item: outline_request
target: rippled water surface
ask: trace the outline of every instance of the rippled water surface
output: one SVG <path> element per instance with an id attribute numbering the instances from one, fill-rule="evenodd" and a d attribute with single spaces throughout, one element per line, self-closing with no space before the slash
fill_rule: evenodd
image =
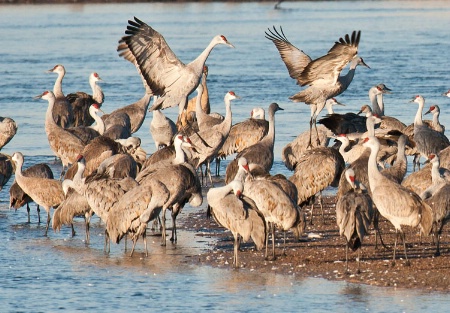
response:
<path id="1" fill-rule="evenodd" d="M 55 164 L 43 127 L 47 103 L 31 98 L 52 87 L 56 76 L 44 72 L 60 62 L 68 71 L 63 82 L 63 92 L 89 91 L 88 74 L 96 70 L 105 82 L 101 84 L 107 98 L 102 108 L 108 112 L 139 99 L 145 91 L 134 66 L 116 55 L 117 42 L 124 33 L 128 19 L 136 16 L 151 25 L 165 36 L 166 40 L 183 62 L 193 60 L 216 34 L 224 34 L 236 49 L 220 46 L 213 50 L 208 60 L 209 70 L 208 83 L 213 111 L 224 112 L 223 97 L 228 90 L 234 90 L 243 99 L 233 102 L 233 121 L 240 121 L 248 117 L 252 108 L 256 106 L 267 108 L 271 102 L 278 102 L 285 110 L 277 113 L 274 173 L 290 174 L 281 162 L 281 148 L 308 127 L 309 109 L 306 105 L 289 102 L 288 97 L 300 89 L 289 76 L 273 44 L 264 37 L 264 31 L 273 25 L 281 25 L 290 41 L 314 58 L 323 55 L 339 37 L 354 30 L 361 30 L 360 54 L 372 69 L 358 68 L 353 83 L 338 100 L 348 105 L 339 112 L 357 111 L 361 105 L 368 102 L 368 88 L 382 81 L 395 92 L 386 98 L 386 113 L 397 117 L 406 123 L 411 123 L 417 107 L 407 101 L 420 92 L 427 100 L 427 104 L 436 103 L 441 106 L 441 121 L 448 126 L 450 100 L 439 95 L 450 87 L 448 72 L 449 56 L 450 3 L 445 1 L 388 1 L 283 2 L 281 10 L 273 10 L 273 3 L 228 3 L 68 5 L 0 5 L 0 27 L 2 31 L 2 44 L 0 48 L 0 116 L 12 117 L 19 125 L 18 135 L 1 151 L 10 154 L 16 151 L 24 152 L 27 166 L 39 162 L 49 162 L 57 176 L 61 165 Z M 12 179 L 0 194 L 0 312 L 53 312 L 57 310 L 111 311 L 118 312 L 143 310 L 164 311 L 313 311 L 432 311 L 449 305 L 450 297 L 446 294 L 379 288 L 322 280 L 259 274 L 248 271 L 223 270 L 193 266 L 191 260 L 209 242 L 186 231 L 181 231 L 177 246 L 159 247 L 159 237 L 150 237 L 150 257 L 144 258 L 140 244 L 133 259 L 125 255 L 123 243 L 113 246 L 110 256 L 103 255 L 103 229 L 95 218 L 89 247 L 82 242 L 84 229 L 80 220 L 75 225 L 79 235 L 71 239 L 69 228 L 43 238 L 44 227 L 37 222 L 34 204 L 32 208 L 31 224 L 26 224 L 26 210 L 8 210 L 8 192 Z M 150 114 L 138 133 L 147 152 L 153 153 L 154 145 L 149 132 Z M 179 218 L 183 219 L 194 209 L 187 206 Z M 175 119 L 177 109 L 169 109 L 165 113 Z"/>

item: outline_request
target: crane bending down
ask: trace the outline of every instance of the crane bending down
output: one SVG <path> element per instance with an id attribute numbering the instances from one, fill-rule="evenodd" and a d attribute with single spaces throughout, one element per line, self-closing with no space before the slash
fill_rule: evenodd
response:
<path id="1" fill-rule="evenodd" d="M 273 26 L 273 31 L 269 29 L 265 32 L 266 38 L 272 41 L 278 50 L 282 59 L 288 70 L 290 77 L 296 80 L 298 85 L 303 86 L 310 86 L 289 98 L 295 102 L 303 102 L 311 106 L 310 132 L 313 124 L 316 128 L 316 119 L 324 107 L 327 99 L 337 96 L 346 90 L 352 81 L 354 76 L 356 67 L 360 65 L 370 68 L 357 53 L 360 39 L 361 31 L 353 31 L 350 37 L 347 33 L 344 38 L 340 38 L 324 56 L 313 60 L 301 50 L 291 44 L 284 34 L 281 26 L 279 31 Z M 350 61 L 350 67 L 348 73 L 342 76 L 339 74 Z M 317 145 L 321 144 L 317 139 Z M 311 139 L 308 146 L 311 146 Z"/>
<path id="2" fill-rule="evenodd" d="M 187 97 L 195 90 L 199 83 L 202 75 L 205 63 L 210 53 L 215 46 L 219 44 L 223 44 L 235 48 L 223 35 L 216 35 L 205 49 L 196 59 L 186 65 L 178 59 L 166 42 L 163 36 L 147 24 L 135 17 L 134 20 L 129 20 L 125 36 L 120 40 L 117 50 L 121 56 L 135 65 L 139 73 L 142 77 L 147 92 L 159 97 L 157 101 L 153 104 L 150 110 L 163 109 L 170 107 L 179 106 L 179 119 L 187 103 Z"/>
<path id="3" fill-rule="evenodd" d="M 373 218 L 374 212 L 371 199 L 367 192 L 366 187 L 356 180 L 354 170 L 348 167 L 345 172 L 345 176 L 352 189 L 341 197 L 336 204 L 336 219 L 339 229 L 340 235 L 345 237 L 346 241 L 346 272 L 348 272 L 348 248 L 350 248 L 354 251 L 358 250 L 358 274 L 360 271 L 360 249 L 364 238 L 369 232 L 369 228 Z"/>

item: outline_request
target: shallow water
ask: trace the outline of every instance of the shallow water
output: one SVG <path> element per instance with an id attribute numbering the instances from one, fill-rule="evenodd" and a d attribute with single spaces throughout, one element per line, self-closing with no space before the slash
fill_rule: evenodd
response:
<path id="1" fill-rule="evenodd" d="M 309 109 L 306 105 L 289 102 L 288 97 L 300 89 L 289 76 L 273 44 L 264 37 L 264 31 L 273 25 L 281 25 L 290 41 L 314 58 L 324 54 L 339 37 L 356 29 L 362 29 L 360 54 L 372 69 L 359 68 L 350 87 L 339 99 L 347 107 L 335 109 L 340 112 L 357 111 L 361 105 L 368 102 L 368 88 L 383 81 L 395 93 L 386 97 L 386 113 L 397 117 L 406 123 L 412 123 L 417 106 L 407 102 L 417 93 L 424 95 L 428 104 L 437 103 L 441 108 L 441 122 L 448 124 L 448 99 L 439 95 L 448 88 L 448 38 L 450 3 L 443 1 L 395 1 L 331 2 L 314 2 L 282 3 L 282 10 L 273 10 L 273 3 L 227 3 L 64 5 L 0 5 L 0 25 L 3 35 L 0 49 L 1 79 L 0 115 L 13 118 L 19 125 L 19 133 L 1 152 L 12 154 L 16 150 L 24 153 L 27 166 L 40 162 L 49 162 L 58 177 L 61 164 L 55 163 L 43 127 L 47 103 L 31 98 L 52 87 L 56 76 L 44 72 L 60 62 L 68 71 L 62 85 L 65 93 L 81 90 L 90 92 L 87 80 L 90 72 L 97 71 L 104 80 L 102 86 L 107 99 L 102 108 L 108 112 L 139 99 L 144 93 L 140 79 L 133 65 L 117 56 L 117 42 L 124 33 L 128 19 L 137 16 L 162 33 L 173 50 L 183 61 L 188 62 L 196 57 L 214 35 L 222 32 L 237 48 L 216 47 L 208 59 L 209 70 L 208 83 L 213 111 L 224 112 L 223 97 L 228 90 L 234 90 L 243 99 L 233 102 L 233 121 L 240 121 L 248 117 L 252 108 L 256 106 L 267 108 L 271 102 L 278 102 L 285 110 L 277 113 L 274 173 L 290 174 L 281 162 L 281 149 L 308 126 Z M 0 280 L 0 312 L 46 312 L 60 310 L 115 311 L 119 312 L 142 309 L 154 311 L 280 311 L 349 311 L 431 311 L 449 303 L 450 297 L 446 294 L 382 288 L 339 282 L 331 282 L 318 278 L 301 279 L 289 276 L 264 275 L 244 270 L 235 271 L 193 266 L 190 259 L 208 245 L 208 240 L 181 229 L 177 246 L 160 247 L 160 237 L 150 237 L 149 258 L 144 258 L 142 244 L 138 243 L 137 252 L 133 258 L 128 257 L 123 244 L 113 246 L 110 255 L 103 255 L 103 228 L 95 221 L 89 247 L 83 243 L 84 224 L 79 220 L 75 225 L 78 235 L 71 239 L 69 228 L 43 238 L 44 225 L 38 225 L 34 204 L 32 208 L 31 224 L 26 224 L 26 209 L 8 210 L 8 191 L 12 179 L 0 194 Z M 155 150 L 149 131 L 150 114 L 137 134 L 148 154 Z M 186 207 L 179 218 L 183 219 L 194 209 Z M 164 112 L 174 119 L 177 109 L 169 109 Z M 223 173 L 227 162 L 222 162 Z"/>

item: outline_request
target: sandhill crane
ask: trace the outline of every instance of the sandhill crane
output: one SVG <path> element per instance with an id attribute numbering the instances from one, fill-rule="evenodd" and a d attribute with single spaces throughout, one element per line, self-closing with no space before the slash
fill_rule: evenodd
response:
<path id="1" fill-rule="evenodd" d="M 235 47 L 222 35 L 218 35 L 214 37 L 210 43 L 200 55 L 193 61 L 187 64 L 182 63 L 172 51 L 162 35 L 145 23 L 134 16 L 134 21 L 129 19 L 125 37 L 124 35 L 120 41 L 117 49 L 120 55 L 135 65 L 144 82 L 145 87 L 154 95 L 159 97 L 157 101 L 153 104 L 150 110 L 163 109 L 170 107 L 179 106 L 179 118 L 186 107 L 187 101 L 187 97 L 193 92 L 200 82 L 206 60 L 214 47 L 219 44 L 223 44 L 231 47 Z"/>
<path id="2" fill-rule="evenodd" d="M 15 163 L 16 167 L 15 172 L 15 178 L 18 184 L 26 194 L 27 194 L 32 198 L 34 202 L 44 208 L 47 213 L 47 220 L 45 234 L 46 237 L 50 221 L 50 208 L 59 205 L 64 199 L 64 194 L 61 181 L 47 178 L 35 177 L 27 177 L 22 174 L 22 167 L 24 160 L 23 154 L 19 152 L 15 152 L 12 157 L 12 159 Z"/>
<path id="3" fill-rule="evenodd" d="M 280 186 L 272 181 L 265 179 L 245 180 L 243 194 L 253 200 L 259 210 L 264 216 L 266 222 L 267 230 L 265 258 L 268 258 L 268 240 L 269 226 L 271 227 L 272 241 L 272 259 L 275 259 L 275 239 L 274 235 L 276 226 L 277 227 L 284 231 L 284 242 L 283 253 L 285 253 L 286 236 L 285 232 L 300 223 L 300 215 L 296 205 Z"/>
<path id="4" fill-rule="evenodd" d="M 2 190 L 4 185 L 6 185 L 14 171 L 13 165 L 12 165 L 10 156 L 2 153 L 0 153 L 0 191 Z"/>
<path id="5" fill-rule="evenodd" d="M 450 88 L 449 90 L 443 93 L 442 92 L 442 96 L 445 96 L 450 98 Z"/>
<path id="6" fill-rule="evenodd" d="M 440 256 L 440 237 L 444 226 L 450 219 L 450 182 L 445 182 L 433 186 L 421 195 L 422 199 L 424 199 L 427 204 L 429 204 L 433 211 L 433 217 L 434 223 L 433 228 L 434 237 L 436 245 L 436 249 L 435 256 Z"/>
<path id="7" fill-rule="evenodd" d="M 117 124 L 123 125 L 127 125 L 128 119 L 130 123 L 130 133 L 132 134 L 138 131 L 142 125 L 145 118 L 150 101 L 151 95 L 146 92 L 143 97 L 135 102 L 126 106 L 119 108 L 108 114 L 101 115 L 103 120 L 105 121 L 106 131 Z"/>
<path id="8" fill-rule="evenodd" d="M 120 112 L 109 116 L 109 118 L 104 120 L 108 123 L 107 127 L 105 123 L 105 131 L 103 135 L 114 140 L 119 139 L 124 139 L 128 138 L 132 136 L 131 129 L 131 121 L 129 115 L 123 112 Z"/>
<path id="9" fill-rule="evenodd" d="M 303 86 L 309 85 L 309 87 L 290 97 L 293 102 L 303 102 L 311 106 L 310 132 L 313 125 L 316 127 L 316 119 L 324 107 L 327 99 L 337 96 L 346 90 L 352 81 L 354 76 L 356 67 L 360 65 L 370 68 L 357 53 L 361 32 L 353 31 L 351 37 L 347 34 L 336 42 L 326 55 L 313 60 L 301 50 L 290 43 L 284 34 L 282 28 L 280 27 L 281 34 L 274 26 L 273 31 L 269 29 L 265 33 L 267 38 L 273 42 L 278 50 L 282 59 L 287 67 L 290 77 L 296 80 L 298 85 Z M 339 74 L 349 62 L 351 64 L 348 72 L 344 77 Z M 316 143 L 320 146 L 320 141 Z M 308 145 L 311 146 L 311 140 Z"/>
<path id="10" fill-rule="evenodd" d="M 65 130 L 54 121 L 52 114 L 55 103 L 55 95 L 50 91 L 44 91 L 41 95 L 34 97 L 44 99 L 48 101 L 48 106 L 45 121 L 45 129 L 50 146 L 55 155 L 61 159 L 63 166 L 61 174 L 62 178 L 69 164 L 73 164 L 76 160 L 77 156 L 81 153 L 85 145 L 80 138 Z"/>
<path id="11" fill-rule="evenodd" d="M 244 243 L 252 238 L 257 250 L 263 249 L 266 239 L 266 223 L 263 215 L 258 209 L 255 203 L 247 197 L 242 197 L 243 183 L 239 180 L 234 180 L 223 187 L 211 188 L 207 194 L 208 208 L 207 213 L 208 217 L 213 216 L 217 224 L 231 231 L 234 238 L 234 252 L 233 263 L 235 268 L 239 268 L 238 254 L 240 239 L 241 236 Z"/>
<path id="12" fill-rule="evenodd" d="M 104 94 L 101 87 L 96 83 L 102 80 L 98 73 L 92 72 L 89 76 L 89 84 L 92 90 L 92 95 L 80 91 L 69 94 L 65 96 L 71 105 L 74 119 L 74 123 L 73 126 L 90 126 L 94 121 L 89 111 L 91 106 L 95 103 L 99 105 L 99 108 L 103 104 L 104 100 Z"/>
<path id="13" fill-rule="evenodd" d="M 269 127 L 269 122 L 264 119 L 264 109 L 260 108 L 254 108 L 251 112 L 251 117 L 241 122 L 234 124 L 231 128 L 229 134 L 217 155 L 216 162 L 216 176 L 219 176 L 220 159 L 223 159 L 232 154 L 239 153 L 246 148 L 258 142 L 267 135 Z"/>
<path id="14" fill-rule="evenodd" d="M 395 117 L 385 115 L 384 108 L 384 103 L 383 98 L 385 94 L 391 94 L 392 90 L 388 88 L 385 84 L 379 84 L 374 86 L 369 89 L 369 98 L 371 102 L 373 113 L 381 118 L 381 122 L 379 126 L 380 130 L 384 130 L 385 132 L 394 130 L 401 131 L 407 126 Z"/>
<path id="15" fill-rule="evenodd" d="M 344 159 L 336 149 L 327 147 L 318 147 L 305 151 L 303 155 L 297 157 L 298 161 L 294 174 L 288 179 L 295 184 L 298 194 L 297 204 L 302 207 L 313 199 L 315 195 L 319 193 L 329 186 L 338 187 L 338 182 L 345 165 Z M 312 217 L 313 213 L 311 209 L 311 218 L 310 223 L 312 223 Z M 322 214 L 323 214 L 322 204 L 321 204 Z M 312 208 L 314 207 L 314 203 L 312 203 Z"/>
<path id="16" fill-rule="evenodd" d="M 34 201 L 28 194 L 27 195 L 15 180 L 9 189 L 10 199 L 10 208 L 14 208 L 16 210 L 25 205 L 27 209 L 28 223 L 30 223 L 30 210 L 29 203 Z M 54 179 L 53 173 L 49 166 L 44 163 L 40 163 L 31 166 L 24 170 L 22 174 L 25 176 L 46 178 L 50 179 Z M 39 205 L 37 205 L 38 221 L 40 224 L 40 210 Z"/>
<path id="17" fill-rule="evenodd" d="M 354 251 L 358 250 L 358 268 L 357 272 L 360 273 L 360 255 L 362 243 L 364 238 L 369 232 L 369 228 L 372 222 L 374 211 L 372 205 L 372 200 L 366 191 L 366 187 L 356 180 L 354 171 L 350 168 L 347 168 L 344 173 L 348 183 L 351 185 L 352 189 L 343 195 L 336 203 L 336 222 L 339 228 L 340 236 L 344 236 L 346 241 L 346 272 L 348 272 L 348 248 L 350 248 Z"/>
<path id="18" fill-rule="evenodd" d="M 83 178 L 82 175 L 85 169 L 85 158 L 80 154 L 77 159 L 78 168 L 77 169 L 77 174 L 73 180 L 69 179 L 65 179 L 67 186 L 73 188 L 77 192 L 85 197 L 90 207 L 93 211 L 103 222 L 107 222 L 109 212 L 114 205 L 123 197 L 125 193 L 138 185 L 138 184 L 132 177 L 126 177 L 122 179 L 117 179 L 111 178 L 105 173 L 94 171 L 88 176 Z M 109 235 L 105 230 L 105 251 L 109 253 Z"/>
<path id="19" fill-rule="evenodd" d="M 424 202 L 419 196 L 406 188 L 390 180 L 381 174 L 377 166 L 376 158 L 379 148 L 379 143 L 377 137 L 371 136 L 364 139 L 364 145 L 370 148 L 371 152 L 368 162 L 368 173 L 372 199 L 380 214 L 392 223 L 395 228 L 397 236 L 395 240 L 392 265 L 395 264 L 396 247 L 399 233 L 403 241 L 406 264 L 409 264 L 406 252 L 406 245 L 405 236 L 401 226 L 405 225 L 413 227 L 419 226 L 424 235 L 429 235 L 432 229 L 433 219 L 432 210 L 429 205 Z"/>
<path id="20" fill-rule="evenodd" d="M 146 256 L 148 256 L 146 237 L 147 224 L 151 221 L 158 217 L 162 208 L 169 198 L 169 192 L 165 185 L 158 181 L 149 181 L 143 185 L 139 185 L 133 188 L 123 195 L 115 205 L 110 209 L 106 223 L 106 229 L 111 241 L 118 243 L 127 233 L 131 234 L 131 238 L 133 242 L 133 246 L 130 255 L 131 257 L 135 249 L 136 242 L 141 235 L 144 241 L 145 251 Z"/>
<path id="21" fill-rule="evenodd" d="M 446 147 L 450 146 L 450 141 L 445 135 L 430 128 L 425 125 L 422 120 L 422 113 L 425 101 L 422 95 L 418 95 L 410 101 L 413 102 L 418 103 L 418 109 L 414 121 L 414 140 L 418 153 L 422 156 L 426 158 L 431 154 L 437 154 Z"/>
<path id="22" fill-rule="evenodd" d="M 406 174 L 407 170 L 407 158 L 405 152 L 406 144 L 408 140 L 408 136 L 401 134 L 397 141 L 397 152 L 395 160 L 395 163 L 391 166 L 382 170 L 381 173 L 388 178 L 400 184 L 401 184 Z"/>
<path id="23" fill-rule="evenodd" d="M 97 114 L 97 112 L 104 112 L 100 108 L 99 104 L 93 103 L 89 108 L 89 113 L 91 117 L 96 123 L 95 125 L 87 126 L 82 125 L 78 126 L 69 127 L 64 130 L 66 130 L 78 137 L 82 140 L 85 145 L 94 138 L 104 134 L 105 130 L 105 125 L 103 121 Z"/>
<path id="24" fill-rule="evenodd" d="M 445 131 L 445 126 L 440 123 L 439 118 L 440 114 L 440 110 L 439 106 L 435 104 L 435 105 L 430 106 L 428 111 L 425 112 L 425 115 L 431 113 L 433 116 L 432 120 L 430 124 L 430 127 L 435 130 L 441 133 L 444 133 Z"/>
<path id="25" fill-rule="evenodd" d="M 64 77 L 66 72 L 64 66 L 60 64 L 57 64 L 51 69 L 46 72 L 50 73 L 54 73 L 59 74 L 57 78 L 54 85 L 53 92 L 55 96 L 55 104 L 52 110 L 52 116 L 56 124 L 64 128 L 72 126 L 74 121 L 74 118 L 71 104 L 67 99 L 62 90 L 62 81 Z"/>
<path id="26" fill-rule="evenodd" d="M 150 131 L 157 150 L 165 146 L 170 146 L 172 142 L 174 136 L 177 132 L 177 128 L 174 122 L 169 118 L 162 113 L 161 110 L 153 110 L 153 116 L 152 120 L 150 124 Z"/>
<path id="27" fill-rule="evenodd" d="M 232 118 L 231 101 L 240 98 L 232 91 L 228 91 L 224 97 L 224 99 L 226 110 L 226 115 L 224 120 L 220 123 L 210 127 L 203 128 L 199 128 L 200 131 L 191 135 L 190 138 L 196 148 L 197 152 L 194 152 L 193 157 L 196 161 L 196 166 L 197 168 L 204 163 L 206 164 L 206 171 L 205 176 L 208 175 L 211 184 L 213 184 L 210 169 L 210 163 L 215 157 L 227 138 L 231 128 L 232 122 Z"/>
<path id="28" fill-rule="evenodd" d="M 241 157 L 245 157 L 251 170 L 256 166 L 261 167 L 264 171 L 269 172 L 272 167 L 274 159 L 274 155 L 275 127 L 275 113 L 279 110 L 285 110 L 276 103 L 271 103 L 268 110 L 269 120 L 269 129 L 266 136 L 258 142 L 246 148 L 239 153 L 237 155 L 235 159 L 229 163 L 226 170 L 225 183 L 227 183 L 234 179 L 237 169 L 237 160 Z"/>
<path id="29" fill-rule="evenodd" d="M 195 121 L 193 117 L 196 111 L 196 106 L 197 100 L 200 100 L 200 105 L 204 113 L 210 114 L 210 110 L 209 93 L 207 85 L 208 66 L 206 64 L 203 69 L 203 72 L 199 86 L 202 88 L 201 97 L 199 94 L 190 99 L 187 104 L 186 110 L 182 114 L 180 118 L 177 126 L 179 130 L 187 126 L 187 123 L 191 124 Z"/>
<path id="30" fill-rule="evenodd" d="M 0 117 L 0 150 L 7 144 L 9 143 L 11 139 L 15 136 L 16 133 L 18 128 L 16 122 L 12 119 L 8 117 Z"/>

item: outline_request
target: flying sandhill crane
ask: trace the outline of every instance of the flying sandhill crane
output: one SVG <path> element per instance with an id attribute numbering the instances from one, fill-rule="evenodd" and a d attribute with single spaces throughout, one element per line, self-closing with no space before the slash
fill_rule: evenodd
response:
<path id="1" fill-rule="evenodd" d="M 97 114 L 98 111 L 103 112 L 98 104 L 94 103 L 89 108 L 89 113 L 91 117 L 96 123 L 95 125 L 87 126 L 82 125 L 65 128 L 65 129 L 78 137 L 82 140 L 85 145 L 94 138 L 104 134 L 105 130 L 105 125 L 103 121 Z"/>
<path id="2" fill-rule="evenodd" d="M 108 114 L 101 115 L 105 123 L 106 131 L 113 127 L 117 124 L 124 125 L 128 125 L 128 120 L 129 118 L 130 130 L 130 135 L 138 131 L 142 125 L 145 119 L 147 111 L 150 102 L 151 94 L 145 93 L 143 97 L 135 102 L 131 104 L 119 108 Z"/>
<path id="3" fill-rule="evenodd" d="M 143 237 L 146 257 L 148 254 L 146 236 L 146 231 L 148 223 L 158 217 L 164 205 L 169 198 L 169 192 L 165 185 L 157 181 L 149 181 L 144 185 L 139 185 L 133 188 L 123 195 L 115 205 L 110 209 L 106 223 L 106 229 L 111 241 L 118 243 L 127 233 L 131 235 L 133 245 L 130 255 L 131 257 L 135 249 L 136 242 L 141 235 Z"/>
<path id="4" fill-rule="evenodd" d="M 0 150 L 7 144 L 9 143 L 11 139 L 15 136 L 16 133 L 18 128 L 16 123 L 13 119 L 6 117 L 0 117 Z"/>
<path id="5" fill-rule="evenodd" d="M 10 199 L 10 208 L 14 208 L 16 210 L 25 205 L 26 205 L 28 218 L 28 223 L 30 223 L 30 210 L 29 203 L 33 202 L 33 199 L 27 194 L 23 190 L 15 180 L 9 189 Z M 31 166 L 24 170 L 22 174 L 25 176 L 46 178 L 50 179 L 54 179 L 53 173 L 49 166 L 44 163 L 40 163 Z M 40 210 L 39 205 L 37 205 L 38 221 L 40 224 Z"/>
<path id="6" fill-rule="evenodd" d="M 372 205 L 372 200 L 366 191 L 366 187 L 356 180 L 354 172 L 351 168 L 345 170 L 345 176 L 352 189 L 343 195 L 336 203 L 336 221 L 339 228 L 340 236 L 344 236 L 346 241 L 346 272 L 348 272 L 348 249 L 350 248 L 354 251 L 358 250 L 358 268 L 357 272 L 360 273 L 360 252 L 364 237 L 369 233 L 369 228 L 372 222 L 374 211 Z"/>
<path id="7" fill-rule="evenodd" d="M 337 96 L 346 90 L 352 81 L 354 76 L 356 67 L 360 65 L 370 68 L 357 53 L 361 32 L 353 31 L 351 37 L 347 34 L 336 42 L 326 55 L 313 60 L 301 50 L 290 43 L 284 34 L 280 26 L 280 32 L 273 26 L 273 32 L 270 28 L 266 33 L 266 37 L 274 43 L 279 52 L 282 59 L 288 70 L 290 77 L 296 80 L 298 85 L 303 86 L 310 86 L 289 98 L 295 102 L 303 102 L 311 106 L 310 132 L 313 125 L 316 127 L 316 119 L 324 107 L 326 100 Z M 341 77 L 341 72 L 349 62 L 350 66 L 348 73 Z M 321 143 L 317 141 L 317 146 Z M 308 145 L 311 146 L 311 140 Z"/>
<path id="8" fill-rule="evenodd" d="M 61 173 L 61 177 L 63 177 L 68 165 L 75 163 L 77 157 L 82 151 L 85 145 L 80 138 L 65 130 L 54 121 L 52 114 L 55 103 L 55 95 L 50 91 L 44 91 L 41 95 L 34 97 L 44 99 L 48 101 L 48 106 L 45 121 L 45 128 L 50 147 L 57 157 L 61 159 L 63 167 Z"/>
<path id="9" fill-rule="evenodd" d="M 296 226 L 301 222 L 299 212 L 296 205 L 291 199 L 283 190 L 279 185 L 272 181 L 267 179 L 250 179 L 245 181 L 243 194 L 253 200 L 259 210 L 264 216 L 267 228 L 266 246 L 265 257 L 268 258 L 268 240 L 269 228 L 272 235 L 272 259 L 275 259 L 275 227 L 277 227 L 284 232 L 284 239 L 283 254 L 285 253 L 286 243 L 286 231 Z"/>
<path id="10" fill-rule="evenodd" d="M 306 150 L 303 155 L 297 157 L 298 161 L 294 174 L 288 179 L 295 184 L 298 194 L 297 204 L 302 207 L 306 204 L 314 200 L 315 195 L 321 192 L 329 186 L 337 187 L 342 171 L 344 170 L 345 164 L 344 160 L 338 150 L 328 147 L 319 147 L 308 150 Z M 314 203 L 312 203 L 311 218 L 310 223 L 312 223 L 312 219 Z M 323 210 L 321 202 L 320 204 L 323 217 Z"/>
<path id="11" fill-rule="evenodd" d="M 174 122 L 169 118 L 162 113 L 161 110 L 153 110 L 153 116 L 152 120 L 150 124 L 150 131 L 157 150 L 165 146 L 170 146 L 173 140 L 173 138 L 177 132 L 177 128 Z"/>
<path id="12" fill-rule="evenodd" d="M 206 60 L 214 47 L 219 44 L 223 44 L 231 47 L 235 47 L 222 35 L 218 35 L 214 37 L 210 43 L 200 55 L 192 62 L 185 64 L 178 59 L 166 42 L 163 36 L 151 27 L 134 16 L 134 20 L 129 20 L 125 36 L 121 38 L 117 49 L 120 55 L 135 65 L 144 82 L 147 91 L 155 96 L 159 96 L 158 100 L 153 104 L 150 110 L 161 109 L 177 106 L 179 106 L 179 112 L 178 117 L 180 117 L 187 104 L 187 97 L 195 90 L 199 83 L 201 78 Z"/>
<path id="13" fill-rule="evenodd" d="M 190 138 L 197 151 L 193 155 L 193 159 L 195 160 L 197 168 L 206 163 L 206 169 L 205 178 L 209 177 L 211 185 L 213 184 L 210 169 L 210 164 L 217 155 L 218 152 L 224 143 L 229 134 L 232 123 L 232 118 L 231 101 L 240 98 L 232 91 L 228 91 L 224 97 L 226 112 L 225 119 L 220 123 L 210 127 L 202 128 L 199 124 L 199 132 L 191 135 Z"/>
<path id="14" fill-rule="evenodd" d="M 392 223 L 396 231 L 396 237 L 394 246 L 393 259 L 392 264 L 395 265 L 395 257 L 398 237 L 399 233 L 403 241 L 406 264 L 409 265 L 409 263 L 406 252 L 406 242 L 404 233 L 401 227 L 403 225 L 414 227 L 419 226 L 424 235 L 430 235 L 433 223 L 433 215 L 432 210 L 429 205 L 424 202 L 419 196 L 408 189 L 392 181 L 381 174 L 377 166 L 376 157 L 380 146 L 377 138 L 373 136 L 364 139 L 364 145 L 370 148 L 371 152 L 368 162 L 368 173 L 372 199 L 380 214 Z"/>
<path id="15" fill-rule="evenodd" d="M 22 168 L 24 161 L 23 153 L 15 152 L 12 157 L 12 159 L 15 163 L 16 167 L 15 172 L 15 178 L 18 184 L 26 194 L 27 194 L 32 198 L 34 202 L 44 208 L 47 213 L 47 220 L 45 234 L 46 237 L 50 221 L 50 211 L 51 207 L 55 207 L 61 203 L 64 199 L 64 194 L 61 181 L 47 178 L 35 177 L 27 177 L 22 174 Z"/>
<path id="16" fill-rule="evenodd" d="M 3 186 L 5 186 L 9 180 L 14 171 L 14 169 L 11 160 L 11 156 L 1 153 L 0 154 L 0 192 L 3 188 Z"/>
<path id="17" fill-rule="evenodd" d="M 247 197 L 242 197 L 243 183 L 239 180 L 234 180 L 223 187 L 211 188 L 207 194 L 208 208 L 207 213 L 208 217 L 213 216 L 217 224 L 231 231 L 234 238 L 234 252 L 233 263 L 235 268 L 239 268 L 238 253 L 241 236 L 243 242 L 247 242 L 251 238 L 255 244 L 257 250 L 262 250 L 266 241 L 266 223 L 263 215 L 258 209 L 255 203 Z"/>
<path id="18" fill-rule="evenodd" d="M 220 159 L 223 159 L 232 154 L 239 153 L 246 148 L 258 142 L 268 134 L 269 124 L 264 117 L 264 109 L 260 108 L 254 108 L 251 112 L 251 117 L 241 122 L 234 124 L 231 128 L 229 134 L 217 155 L 216 162 L 216 176 L 219 176 Z"/>
<path id="19" fill-rule="evenodd" d="M 207 85 L 208 66 L 205 64 L 203 71 L 200 84 L 198 85 L 202 87 L 201 97 L 199 94 L 190 99 L 187 104 L 186 110 L 182 114 L 178 122 L 177 128 L 180 130 L 188 125 L 187 123 L 191 124 L 195 121 L 194 115 L 196 111 L 196 106 L 197 100 L 200 100 L 200 105 L 204 113 L 210 114 L 210 110 L 209 93 Z"/>
<path id="20" fill-rule="evenodd" d="M 62 81 L 64 77 L 66 72 L 64 66 L 59 64 L 46 72 L 51 73 L 56 73 L 58 76 L 56 80 L 54 85 L 53 92 L 55 96 L 55 104 L 52 110 L 52 116 L 56 124 L 63 128 L 69 127 L 73 125 L 74 119 L 72 108 L 70 103 L 64 94 L 62 90 Z"/>
<path id="21" fill-rule="evenodd" d="M 94 121 L 90 114 L 89 110 L 91 106 L 95 103 L 99 105 L 99 108 L 103 104 L 104 100 L 104 94 L 101 87 L 96 83 L 102 80 L 98 73 L 92 72 L 89 76 L 89 84 L 92 90 L 92 95 L 88 94 L 89 93 L 79 91 L 66 95 L 67 100 L 70 102 L 72 109 L 74 120 L 73 126 L 90 126 Z"/>
<path id="22" fill-rule="evenodd" d="M 418 95 L 410 101 L 413 102 L 418 103 L 418 109 L 414 121 L 414 140 L 419 156 L 422 156 L 426 158 L 431 154 L 438 154 L 442 150 L 449 146 L 450 146 L 450 142 L 448 138 L 443 134 L 430 128 L 423 123 L 422 118 L 422 113 L 425 101 L 422 95 Z M 417 164 L 419 161 L 417 159 Z"/>
<path id="23" fill-rule="evenodd" d="M 225 183 L 227 183 L 234 179 L 237 171 L 237 160 L 241 157 L 245 157 L 251 170 L 255 167 L 261 167 L 265 172 L 269 172 L 272 167 L 274 159 L 275 126 L 275 113 L 279 110 L 285 110 L 276 103 L 271 103 L 268 110 L 269 120 L 269 129 L 266 136 L 258 142 L 246 148 L 239 153 L 237 155 L 235 159 L 229 163 L 226 169 Z"/>

